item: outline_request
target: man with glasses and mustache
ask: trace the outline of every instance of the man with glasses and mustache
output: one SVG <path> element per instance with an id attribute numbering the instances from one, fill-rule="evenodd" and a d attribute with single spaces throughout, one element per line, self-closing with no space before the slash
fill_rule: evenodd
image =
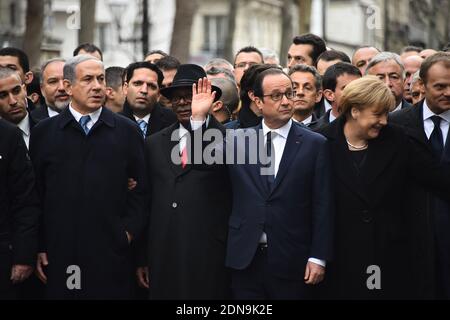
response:
<path id="1" fill-rule="evenodd" d="M 172 125 L 147 139 L 146 150 L 149 183 L 151 191 L 150 216 L 147 229 L 148 237 L 143 238 L 144 247 L 149 247 L 142 252 L 141 265 L 137 272 L 138 280 L 141 286 L 149 289 L 149 299 L 166 300 L 181 299 L 185 300 L 200 299 L 205 300 L 229 298 L 229 275 L 224 263 L 228 220 L 231 209 L 231 196 L 228 175 L 225 165 L 211 168 L 193 163 L 196 139 L 188 139 L 202 133 L 202 129 L 207 126 L 220 129 L 224 135 L 224 129 L 214 117 L 210 116 L 207 125 L 195 118 L 191 111 L 193 86 L 201 78 L 205 78 L 206 74 L 201 66 L 190 64 L 185 64 L 180 66 L 171 86 L 160 91 L 170 100 L 178 121 Z M 216 101 L 221 97 L 221 89 L 212 85 Z M 207 111 L 211 110 L 213 99 Z"/>

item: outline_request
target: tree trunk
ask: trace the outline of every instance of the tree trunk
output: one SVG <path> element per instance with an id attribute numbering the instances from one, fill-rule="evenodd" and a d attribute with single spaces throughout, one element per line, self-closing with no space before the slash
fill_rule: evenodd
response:
<path id="1" fill-rule="evenodd" d="M 282 33 L 280 53 L 280 64 L 284 66 L 287 61 L 287 54 L 290 45 L 292 41 L 293 34 L 292 13 L 292 0 L 283 0 L 282 11 Z"/>
<path id="2" fill-rule="evenodd" d="M 298 0 L 299 16 L 299 34 L 303 34 L 311 32 L 310 31 L 311 19 L 312 1 L 313 0 Z"/>
<path id="3" fill-rule="evenodd" d="M 80 0 L 80 23 L 79 38 L 78 40 L 79 44 L 86 43 L 94 43 L 94 33 L 96 25 L 95 20 L 96 0 Z"/>
<path id="4" fill-rule="evenodd" d="M 236 21 L 238 4 L 239 0 L 228 0 L 230 1 L 229 5 L 228 22 L 228 32 L 226 37 L 226 41 L 224 50 L 225 54 L 224 55 L 226 60 L 233 62 L 234 58 L 234 50 L 233 46 L 234 42 L 234 37 L 236 26 Z"/>
<path id="5" fill-rule="evenodd" d="M 176 0 L 176 9 L 170 53 L 171 55 L 176 57 L 183 63 L 187 63 L 190 58 L 190 47 L 191 33 L 193 22 L 194 16 L 197 10 L 198 6 L 198 0 Z"/>
<path id="6" fill-rule="evenodd" d="M 26 28 L 24 38 L 24 43 L 23 47 L 28 56 L 30 64 L 30 67 L 38 66 L 40 65 L 41 45 L 43 37 L 44 4 L 44 0 L 27 0 L 26 19 Z"/>

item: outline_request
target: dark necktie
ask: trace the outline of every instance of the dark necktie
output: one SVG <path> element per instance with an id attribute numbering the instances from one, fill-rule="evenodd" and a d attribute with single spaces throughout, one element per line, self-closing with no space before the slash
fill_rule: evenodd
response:
<path id="1" fill-rule="evenodd" d="M 268 165 L 266 166 L 271 168 L 271 170 L 266 177 L 267 177 L 267 184 L 270 191 L 272 189 L 275 178 L 275 151 L 273 141 L 275 134 L 275 133 L 271 131 L 267 134 L 267 138 L 265 146 L 266 151 L 267 159 L 271 159 Z"/>
<path id="2" fill-rule="evenodd" d="M 444 149 L 443 136 L 440 126 L 441 121 L 441 117 L 437 116 L 432 116 L 431 119 L 432 120 L 434 124 L 434 128 L 430 137 L 429 140 L 432 146 L 434 152 L 436 156 L 440 159 L 442 155 Z"/>

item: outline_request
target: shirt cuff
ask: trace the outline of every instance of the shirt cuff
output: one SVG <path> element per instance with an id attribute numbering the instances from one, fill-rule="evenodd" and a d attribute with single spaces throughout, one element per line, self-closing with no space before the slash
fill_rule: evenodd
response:
<path id="1" fill-rule="evenodd" d="M 206 119 L 203 121 L 199 121 L 193 120 L 192 115 L 190 119 L 191 129 L 194 131 L 200 128 L 205 122 L 207 126 L 208 125 L 209 119 L 209 114 Z"/>
<path id="2" fill-rule="evenodd" d="M 325 268 L 326 266 L 326 261 L 324 260 L 322 260 L 314 258 L 309 258 L 308 261 L 316 264 L 321 266 Z"/>

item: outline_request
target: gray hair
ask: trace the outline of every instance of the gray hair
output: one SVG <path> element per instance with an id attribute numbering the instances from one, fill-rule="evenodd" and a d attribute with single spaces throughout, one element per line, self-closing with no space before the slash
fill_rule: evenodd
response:
<path id="1" fill-rule="evenodd" d="M 273 59 L 278 62 L 275 64 L 279 65 L 280 64 L 280 60 L 278 55 L 274 50 L 266 48 L 261 48 L 260 50 L 263 55 L 264 62 L 265 61 L 269 59 Z"/>
<path id="2" fill-rule="evenodd" d="M 212 84 L 218 87 L 222 90 L 222 95 L 219 100 L 223 102 L 224 106 L 227 108 L 230 115 L 237 109 L 239 102 L 239 96 L 237 88 L 235 82 L 225 78 L 214 78 L 210 80 Z"/>
<path id="3" fill-rule="evenodd" d="M 398 54 L 391 52 L 381 52 L 370 60 L 366 70 L 366 75 L 368 75 L 371 68 L 380 63 L 389 61 L 393 60 L 394 61 L 400 66 L 402 74 L 401 74 L 404 79 L 405 77 L 405 70 L 404 65 L 401 60 L 401 58 Z"/>
<path id="4" fill-rule="evenodd" d="M 228 61 L 224 59 L 220 58 L 214 58 L 210 60 L 209 60 L 207 64 L 204 66 L 204 70 L 207 71 L 213 67 L 220 68 L 224 68 L 224 66 L 226 66 L 225 68 L 229 69 L 230 70 L 234 70 L 234 66 Z"/>
<path id="5" fill-rule="evenodd" d="M 293 73 L 297 72 L 308 73 L 313 74 L 315 82 L 315 86 L 317 91 L 322 90 L 322 80 L 323 78 L 319 73 L 316 68 L 308 65 L 298 64 L 300 65 L 296 65 L 290 69 L 289 70 L 289 74 L 288 72 L 289 78 Z"/>
<path id="6" fill-rule="evenodd" d="M 16 76 L 17 78 L 20 82 L 22 85 L 22 81 L 19 75 L 16 70 L 10 69 L 12 68 L 0 66 L 0 80 L 2 80 L 10 77 L 11 76 Z"/>
<path id="7" fill-rule="evenodd" d="M 45 70 L 51 63 L 56 62 L 66 62 L 66 60 L 62 58 L 54 58 L 46 61 L 42 64 L 40 69 L 41 75 L 41 77 L 40 78 L 39 76 L 40 84 L 43 84 L 43 74 Z"/>
<path id="8" fill-rule="evenodd" d="M 413 74 L 411 80 L 410 89 L 411 91 L 414 85 L 417 81 L 421 81 L 420 72 L 420 70 L 419 70 Z"/>
<path id="9" fill-rule="evenodd" d="M 76 76 L 76 66 L 86 61 L 93 60 L 97 61 L 99 63 L 103 66 L 103 65 L 102 61 L 90 55 L 83 54 L 71 58 L 66 61 L 64 67 L 63 72 L 63 76 L 65 80 L 69 80 L 71 83 L 75 82 Z"/>
<path id="10" fill-rule="evenodd" d="M 206 71 L 206 74 L 209 75 L 216 76 L 214 75 L 222 74 L 229 80 L 235 83 L 236 84 L 235 76 L 234 75 L 229 69 L 217 67 L 214 66 L 212 67 Z"/>

